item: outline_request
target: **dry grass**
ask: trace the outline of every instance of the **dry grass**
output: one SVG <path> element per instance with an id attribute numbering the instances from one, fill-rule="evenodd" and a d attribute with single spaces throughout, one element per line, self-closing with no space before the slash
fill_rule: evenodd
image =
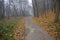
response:
<path id="1" fill-rule="evenodd" d="M 56 37 L 58 36 L 58 32 L 56 32 L 57 28 L 59 27 L 60 29 L 60 23 L 54 23 L 54 17 L 55 17 L 53 12 L 52 11 L 48 11 L 45 16 L 45 13 L 44 15 L 39 17 L 40 18 L 36 17 L 33 17 L 32 20 L 38 25 L 48 32 L 51 36 Z M 60 36 L 60 33 L 59 34 Z M 59 36 L 59 38 L 60 38 L 60 37 Z"/>

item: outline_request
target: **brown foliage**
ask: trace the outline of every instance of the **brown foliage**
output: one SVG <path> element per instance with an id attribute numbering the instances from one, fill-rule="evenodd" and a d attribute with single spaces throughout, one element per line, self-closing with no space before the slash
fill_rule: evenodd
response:
<path id="1" fill-rule="evenodd" d="M 14 29 L 14 37 L 13 35 L 14 40 L 24 40 L 24 26 L 25 22 L 23 17 L 19 22 Z"/>
<path id="2" fill-rule="evenodd" d="M 49 33 L 51 36 L 56 37 L 57 36 L 60 37 L 59 34 L 60 36 L 60 33 L 58 34 L 59 33 L 55 30 L 58 30 L 58 26 L 60 29 L 59 25 L 60 27 L 60 23 L 58 22 L 59 23 L 54 23 L 54 17 L 55 17 L 53 12 L 52 11 L 48 11 L 45 16 L 45 14 L 42 15 L 44 16 L 37 17 L 33 17 L 32 19 L 36 24 L 37 22 L 37 26 L 38 25 Z"/>

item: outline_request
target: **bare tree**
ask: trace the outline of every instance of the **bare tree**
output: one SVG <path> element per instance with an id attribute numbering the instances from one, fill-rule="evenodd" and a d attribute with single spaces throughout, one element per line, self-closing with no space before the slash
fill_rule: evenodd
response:
<path id="1" fill-rule="evenodd" d="M 54 23 L 58 22 L 59 18 L 59 0 L 55 0 L 54 10 L 55 16 L 54 22 L 56 22 Z"/>
<path id="2" fill-rule="evenodd" d="M 0 19 L 4 18 L 4 0 L 0 0 Z"/>
<path id="3" fill-rule="evenodd" d="M 36 1 L 37 0 L 32 0 L 34 12 L 34 15 L 36 18 L 37 14 L 37 9 L 36 4 L 37 6 Z"/>

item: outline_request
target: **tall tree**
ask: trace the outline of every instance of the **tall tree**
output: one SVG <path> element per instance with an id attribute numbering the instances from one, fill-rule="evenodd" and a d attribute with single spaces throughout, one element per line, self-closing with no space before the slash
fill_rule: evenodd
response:
<path id="1" fill-rule="evenodd" d="M 37 17 L 38 17 L 38 11 L 37 0 L 32 0 L 34 12 L 34 16 Z"/>
<path id="2" fill-rule="evenodd" d="M 4 18 L 4 0 L 0 0 L 0 19 Z"/>
<path id="3" fill-rule="evenodd" d="M 55 16 L 54 22 L 56 22 L 54 23 L 58 22 L 59 18 L 59 0 L 55 0 L 54 10 Z"/>

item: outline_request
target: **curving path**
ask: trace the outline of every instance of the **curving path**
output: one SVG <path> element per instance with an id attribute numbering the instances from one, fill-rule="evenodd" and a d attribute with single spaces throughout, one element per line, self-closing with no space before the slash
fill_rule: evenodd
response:
<path id="1" fill-rule="evenodd" d="M 25 40 L 56 40 L 54 38 L 50 36 L 47 32 L 34 23 L 31 19 L 33 17 L 26 17 L 25 20 Z"/>

